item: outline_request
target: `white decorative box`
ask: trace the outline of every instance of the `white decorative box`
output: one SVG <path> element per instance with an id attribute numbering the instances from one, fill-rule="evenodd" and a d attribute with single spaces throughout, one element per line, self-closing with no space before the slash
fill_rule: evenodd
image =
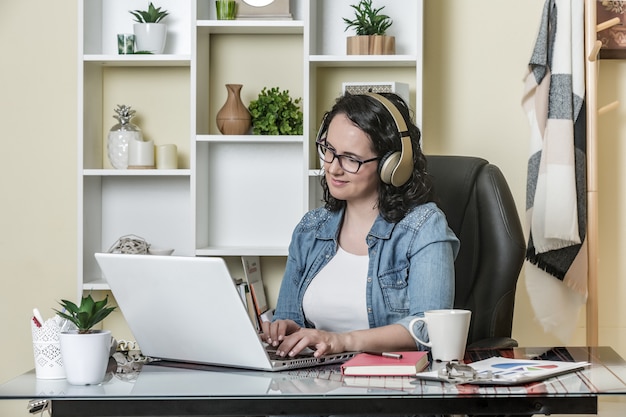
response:
<path id="1" fill-rule="evenodd" d="M 378 93 L 394 93 L 400 96 L 409 105 L 409 86 L 407 83 L 393 82 L 345 82 L 341 84 L 343 93 L 348 92 L 352 94 L 362 94 L 367 92 Z"/>
<path id="2" fill-rule="evenodd" d="M 290 7 L 289 0 L 237 0 L 237 19 L 259 19 L 282 20 L 290 20 L 293 18 L 290 12 Z"/>

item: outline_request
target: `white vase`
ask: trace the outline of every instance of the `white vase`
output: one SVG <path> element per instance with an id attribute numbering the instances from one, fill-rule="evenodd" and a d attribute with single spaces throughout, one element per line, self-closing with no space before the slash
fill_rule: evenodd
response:
<path id="1" fill-rule="evenodd" d="M 142 139 L 142 133 L 139 131 L 117 130 L 115 131 L 110 131 L 107 138 L 107 155 L 112 166 L 116 169 L 124 169 L 128 168 L 129 162 L 129 143 L 132 141 L 137 141 Z"/>
<path id="2" fill-rule="evenodd" d="M 167 27 L 165 23 L 135 23 L 133 27 L 135 39 L 136 52 L 145 51 L 155 54 L 159 54 L 163 53 L 166 41 Z"/>
<path id="3" fill-rule="evenodd" d="M 112 166 L 116 169 L 124 169 L 128 168 L 129 162 L 129 143 L 134 140 L 142 140 L 142 130 L 130 121 L 134 117 L 135 111 L 129 106 L 123 105 L 119 105 L 115 110 L 116 115 L 112 116 L 119 122 L 111 128 L 107 137 L 107 152 L 108 158 Z"/>
<path id="4" fill-rule="evenodd" d="M 106 330 L 102 330 L 80 335 L 77 331 L 63 332 L 60 335 L 60 342 L 62 358 L 68 383 L 74 385 L 92 385 L 101 383 L 105 376 L 110 354 L 112 339 L 110 331 Z"/>

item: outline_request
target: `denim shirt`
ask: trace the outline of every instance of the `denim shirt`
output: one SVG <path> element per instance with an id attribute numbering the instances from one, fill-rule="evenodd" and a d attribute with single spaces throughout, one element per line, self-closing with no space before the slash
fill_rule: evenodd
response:
<path id="1" fill-rule="evenodd" d="M 367 314 L 370 328 L 378 327 L 396 323 L 408 328 L 410 321 L 427 310 L 452 308 L 454 299 L 454 260 L 459 250 L 459 241 L 449 228 L 444 213 L 432 202 L 414 208 L 399 223 L 390 223 L 378 216 L 367 236 L 369 260 L 366 294 Z M 314 327 L 304 316 L 302 304 L 305 291 L 312 280 L 337 252 L 339 234 L 344 211 L 332 212 L 324 208 L 317 208 L 305 214 L 293 232 L 286 268 L 279 294 L 274 320 L 290 319 L 303 327 Z M 424 340 L 429 339 L 421 321 L 414 326 L 414 332 Z M 424 348 L 416 342 L 417 348 Z"/>

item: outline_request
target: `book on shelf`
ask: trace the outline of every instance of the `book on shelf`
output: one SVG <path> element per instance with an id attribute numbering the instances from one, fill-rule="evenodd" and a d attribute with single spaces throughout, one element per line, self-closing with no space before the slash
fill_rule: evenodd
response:
<path id="1" fill-rule="evenodd" d="M 250 319 L 256 330 L 260 330 L 260 325 L 253 299 L 247 282 L 241 278 L 237 278 L 233 280 L 235 283 L 243 304 L 247 311 Z"/>
<path id="2" fill-rule="evenodd" d="M 428 352 L 424 351 L 403 351 L 399 352 L 377 353 L 369 353 L 363 352 L 358 354 L 341 365 L 342 374 L 350 376 L 414 376 L 428 365 Z"/>
<path id="3" fill-rule="evenodd" d="M 258 256 L 241 256 L 246 281 L 256 310 L 257 319 L 261 321 L 261 318 L 269 309 L 260 267 L 260 260 Z"/>
<path id="4" fill-rule="evenodd" d="M 239 278 L 233 278 L 233 280 L 236 286 L 236 288 L 242 300 L 243 304 L 247 307 L 247 303 L 245 294 L 246 290 L 246 284 L 243 279 Z"/>

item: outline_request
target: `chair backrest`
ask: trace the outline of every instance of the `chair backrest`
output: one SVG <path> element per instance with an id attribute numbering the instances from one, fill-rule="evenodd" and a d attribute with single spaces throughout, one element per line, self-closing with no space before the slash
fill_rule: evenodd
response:
<path id="1" fill-rule="evenodd" d="M 446 214 L 449 225 L 461 242 L 460 251 L 455 262 L 456 284 L 455 307 L 472 310 L 472 317 L 468 345 L 486 339 L 511 336 L 516 287 L 524 259 L 526 246 L 524 234 L 512 194 L 500 169 L 482 158 L 462 156 L 427 155 L 428 171 L 432 175 L 439 206 Z"/>

